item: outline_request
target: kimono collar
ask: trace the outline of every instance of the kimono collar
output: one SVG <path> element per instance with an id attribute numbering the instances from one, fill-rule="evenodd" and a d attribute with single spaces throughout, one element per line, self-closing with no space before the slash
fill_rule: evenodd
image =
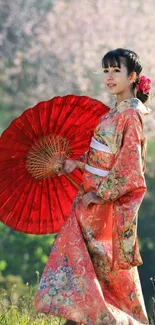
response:
<path id="1" fill-rule="evenodd" d="M 151 111 L 151 109 L 144 105 L 138 98 L 134 97 L 132 98 L 126 99 L 120 102 L 118 106 L 116 102 L 116 104 L 115 108 L 116 106 L 117 110 L 120 110 L 132 108 L 139 111 L 143 114 L 146 115 L 144 114 L 149 114 Z"/>

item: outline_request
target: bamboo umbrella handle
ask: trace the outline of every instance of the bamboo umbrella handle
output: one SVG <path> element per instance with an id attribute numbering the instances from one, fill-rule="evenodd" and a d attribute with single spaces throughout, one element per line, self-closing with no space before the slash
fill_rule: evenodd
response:
<path id="1" fill-rule="evenodd" d="M 84 191 L 82 187 L 75 182 L 72 178 L 72 177 L 65 173 L 64 174 L 68 180 L 70 180 L 71 183 L 82 193 L 84 193 Z"/>

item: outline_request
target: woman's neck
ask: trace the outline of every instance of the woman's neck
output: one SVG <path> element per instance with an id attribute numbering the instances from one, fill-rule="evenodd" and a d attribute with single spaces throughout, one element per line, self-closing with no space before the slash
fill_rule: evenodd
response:
<path id="1" fill-rule="evenodd" d="M 122 94 L 117 94 L 117 105 L 119 105 L 121 101 L 123 101 L 127 99 L 134 98 L 135 96 L 134 92 L 129 91 L 131 92 L 126 91 L 128 92 L 126 92 Z"/>

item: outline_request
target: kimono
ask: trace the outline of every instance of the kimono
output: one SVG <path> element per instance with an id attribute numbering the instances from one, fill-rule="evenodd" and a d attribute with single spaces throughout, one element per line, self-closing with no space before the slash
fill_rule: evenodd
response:
<path id="1" fill-rule="evenodd" d="M 144 163 L 143 146 L 144 142 L 143 131 L 143 115 L 148 111 L 138 98 L 132 98 L 123 101 L 103 116 L 100 123 L 96 128 L 88 151 L 85 155 L 83 177 L 83 186 L 84 192 L 94 192 L 103 199 L 103 204 L 91 204 L 85 209 L 83 202 L 83 193 L 78 193 L 74 200 L 70 214 L 57 236 L 52 248 L 48 261 L 40 281 L 39 289 L 35 298 L 35 307 L 37 311 L 57 315 L 76 322 L 91 325 L 132 325 L 149 324 L 146 312 L 137 266 L 143 263 L 139 250 L 137 232 L 138 211 L 146 190 L 144 174 Z"/>

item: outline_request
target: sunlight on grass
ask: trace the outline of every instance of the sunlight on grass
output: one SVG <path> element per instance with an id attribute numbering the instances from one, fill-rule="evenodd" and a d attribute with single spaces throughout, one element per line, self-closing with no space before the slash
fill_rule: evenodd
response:
<path id="1" fill-rule="evenodd" d="M 35 293 L 33 289 L 27 283 L 27 293 L 26 295 L 19 298 L 18 297 L 17 299 L 18 295 L 17 291 L 18 289 L 16 285 L 13 286 L 10 294 L 8 294 L 6 290 L 2 289 L 0 289 L 0 324 L 3 325 L 52 325 L 59 325 L 63 324 L 65 320 L 51 315 L 49 315 L 38 313 L 35 312 L 33 305 Z"/>

